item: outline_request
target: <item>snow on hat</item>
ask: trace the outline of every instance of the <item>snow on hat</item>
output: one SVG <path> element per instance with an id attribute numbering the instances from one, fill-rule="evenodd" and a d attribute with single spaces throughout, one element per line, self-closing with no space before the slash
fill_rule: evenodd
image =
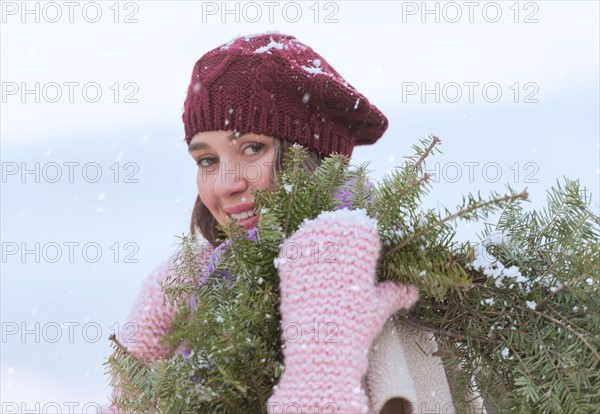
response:
<path id="1" fill-rule="evenodd" d="M 273 33 L 239 37 L 208 52 L 197 61 L 194 67 L 184 106 L 183 120 L 185 129 L 185 140 L 189 144 L 193 136 L 199 132 L 223 130 L 272 136 L 303 145 L 325 155 L 336 153 L 351 155 L 354 146 L 372 144 L 382 136 L 388 125 L 388 119 L 318 54 L 310 48 L 289 35 Z"/>

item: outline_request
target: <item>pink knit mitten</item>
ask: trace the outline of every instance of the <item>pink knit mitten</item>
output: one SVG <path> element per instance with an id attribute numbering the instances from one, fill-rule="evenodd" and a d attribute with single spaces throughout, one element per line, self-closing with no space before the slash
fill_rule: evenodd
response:
<path id="1" fill-rule="evenodd" d="M 267 404 L 269 413 L 295 412 L 310 413 L 365 413 L 368 409 L 368 401 L 363 385 L 363 378 L 367 371 L 370 345 L 388 317 L 401 308 L 409 308 L 417 301 L 418 293 L 415 287 L 385 282 L 375 286 L 375 272 L 381 246 L 376 221 L 368 217 L 364 210 L 342 210 L 322 213 L 314 220 L 305 222 L 283 245 L 276 263 L 280 279 L 282 329 L 285 343 L 284 354 L 285 371 Z"/>

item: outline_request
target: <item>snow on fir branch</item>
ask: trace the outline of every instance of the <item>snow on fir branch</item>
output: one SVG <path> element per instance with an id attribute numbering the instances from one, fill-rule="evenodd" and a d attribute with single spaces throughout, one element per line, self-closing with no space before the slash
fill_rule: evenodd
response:
<path id="1" fill-rule="evenodd" d="M 368 163 L 350 168 L 347 156 L 330 155 L 313 174 L 303 167 L 308 154 L 301 146 L 292 146 L 272 189 L 254 192 L 254 200 L 261 213 L 257 229 L 246 234 L 232 222 L 220 229 L 226 240 L 213 252 L 193 236 L 182 236 L 172 278 L 165 284 L 166 300 L 179 307 L 174 330 L 165 338 L 176 352 L 169 360 L 157 362 L 138 360 L 116 341 L 113 354 L 106 364 L 114 385 L 120 390 L 114 404 L 125 411 L 193 412 L 266 412 L 266 402 L 283 371 L 277 270 L 274 265 L 283 241 L 306 220 L 315 218 L 320 212 L 344 209 L 365 209 L 369 217 L 377 220 L 383 247 L 377 267 L 377 281 L 389 280 L 417 285 L 422 298 L 414 309 L 394 316 L 410 324 L 428 329 L 436 336 L 447 371 L 452 373 L 456 411 L 467 406 L 467 390 L 479 389 L 487 404 L 496 407 L 499 412 L 585 413 L 600 407 L 600 286 L 599 217 L 590 210 L 591 197 L 577 182 L 566 179 L 548 191 L 547 207 L 540 211 L 525 212 L 522 205 L 528 193 L 508 188 L 507 194 L 492 193 L 489 197 L 468 194 L 454 210 L 422 210 L 422 200 L 432 187 L 423 165 L 438 152 L 439 138 L 433 136 L 413 147 L 416 153 L 376 184 L 369 179 Z M 454 240 L 457 221 L 483 223 L 479 242 L 460 243 Z M 496 225 L 484 224 L 490 214 L 500 212 Z M 209 258 L 203 266 L 200 257 Z"/>

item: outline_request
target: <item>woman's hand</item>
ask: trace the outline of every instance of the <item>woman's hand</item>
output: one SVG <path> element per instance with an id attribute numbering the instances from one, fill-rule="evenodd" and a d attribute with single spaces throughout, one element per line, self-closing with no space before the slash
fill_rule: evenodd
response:
<path id="1" fill-rule="evenodd" d="M 295 412 L 350 413 L 367 413 L 368 401 L 363 385 L 363 378 L 367 371 L 369 346 L 388 318 L 399 309 L 411 307 L 419 297 L 415 287 L 387 282 L 375 285 L 376 268 L 381 246 L 376 221 L 368 217 L 364 210 L 341 210 L 321 213 L 316 219 L 304 223 L 282 246 L 276 263 L 280 279 L 282 331 L 285 344 L 284 353 L 285 371 L 268 403 L 268 413 L 286 412 L 287 408 L 295 407 Z"/>

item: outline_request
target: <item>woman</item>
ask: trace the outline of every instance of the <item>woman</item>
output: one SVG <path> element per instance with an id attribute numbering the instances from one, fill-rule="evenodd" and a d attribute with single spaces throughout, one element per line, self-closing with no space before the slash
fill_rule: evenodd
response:
<path id="1" fill-rule="evenodd" d="M 211 244 L 201 259 L 204 263 L 218 244 L 217 226 L 234 219 L 245 231 L 255 227 L 260 216 L 253 203 L 252 191 L 274 187 L 275 172 L 282 168 L 281 159 L 291 144 L 307 146 L 311 155 L 304 168 L 313 172 L 324 157 L 334 153 L 351 155 L 354 146 L 373 144 L 381 137 L 388 125 L 386 117 L 362 95 L 350 85 L 317 53 L 291 36 L 279 34 L 265 34 L 237 38 L 205 54 L 194 67 L 184 107 L 183 120 L 189 153 L 198 165 L 197 181 L 198 193 L 192 216 L 191 228 Z M 455 412 L 440 358 L 431 355 L 436 351 L 435 341 L 419 330 L 410 331 L 387 319 L 399 309 L 411 307 L 417 300 L 417 290 L 411 286 L 398 286 L 388 282 L 375 285 L 375 271 L 381 247 L 376 222 L 361 211 L 325 212 L 302 225 L 285 243 L 296 243 L 305 250 L 322 240 L 335 241 L 339 254 L 334 263 L 316 263 L 306 256 L 295 262 L 280 254 L 278 269 L 280 279 L 282 324 L 293 322 L 307 327 L 315 323 L 334 322 L 339 330 L 336 343 L 315 342 L 305 336 L 294 342 L 288 342 L 284 350 L 285 371 L 267 404 L 268 412 L 312 412 L 316 409 L 322 412 Z M 138 328 L 136 342 L 128 345 L 131 352 L 148 359 L 165 358 L 173 352 L 160 339 L 169 329 L 175 309 L 164 305 L 158 282 L 168 276 L 171 265 L 167 261 L 148 281 L 131 318 Z"/>

